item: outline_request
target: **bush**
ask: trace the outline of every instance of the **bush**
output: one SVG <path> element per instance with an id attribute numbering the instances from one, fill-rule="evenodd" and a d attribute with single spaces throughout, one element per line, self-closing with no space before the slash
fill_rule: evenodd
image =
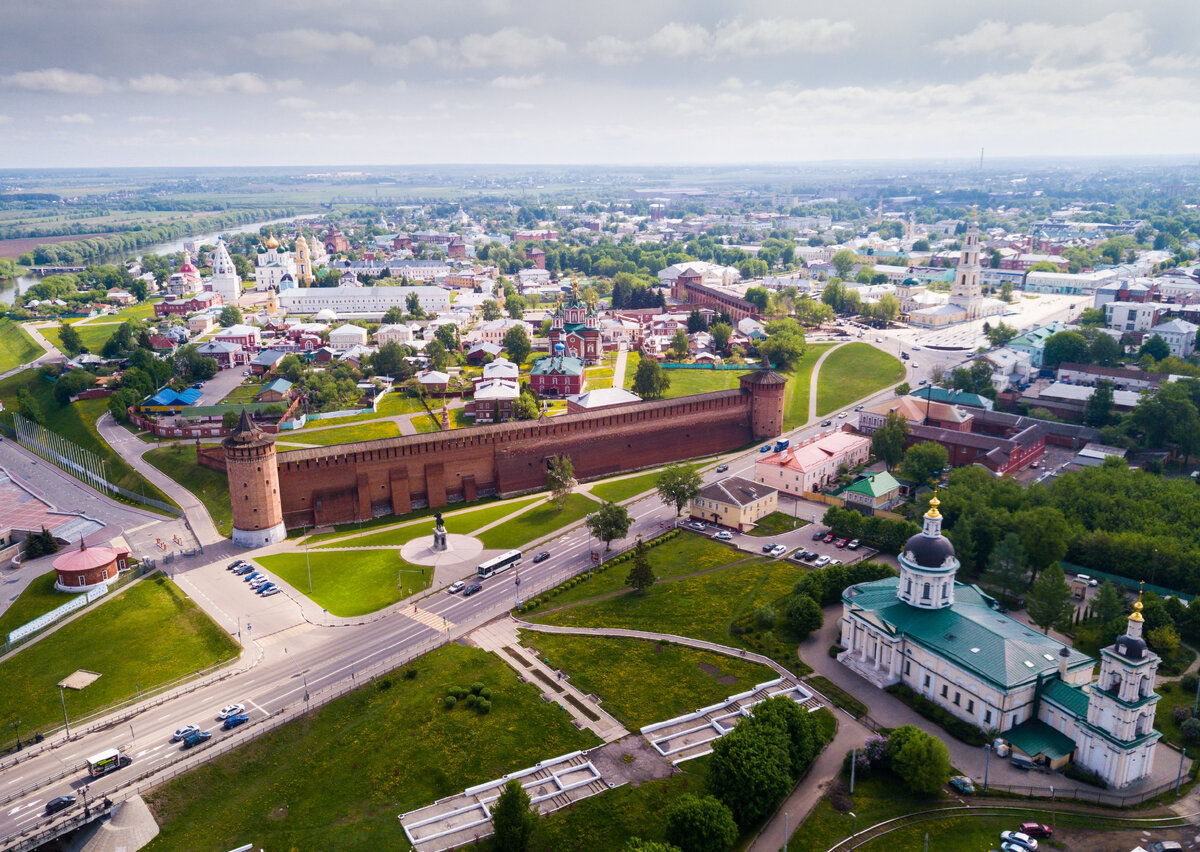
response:
<path id="1" fill-rule="evenodd" d="M 948 782 L 952 771 L 948 750 L 941 740 L 914 726 L 904 725 L 892 732 L 888 739 L 888 755 L 892 770 L 912 791 L 929 795 L 935 794 Z"/>
<path id="2" fill-rule="evenodd" d="M 1191 708 L 1183 706 L 1176 706 L 1172 711 L 1174 722 L 1179 726 L 1192 717 Z"/>
<path id="3" fill-rule="evenodd" d="M 470 708 L 474 708 L 477 704 L 479 700 L 478 696 L 474 694 L 469 694 L 466 699 L 466 706 Z"/>
<path id="4" fill-rule="evenodd" d="M 1107 789 L 1107 784 L 1101 776 L 1074 763 L 1068 763 L 1063 769 L 1064 776 L 1102 789 Z"/>
<path id="5" fill-rule="evenodd" d="M 759 629 L 768 630 L 774 627 L 776 616 L 775 610 L 771 607 L 765 604 L 757 607 L 754 611 L 754 619 L 755 623 Z"/>
<path id="6" fill-rule="evenodd" d="M 477 703 L 475 708 L 480 715 L 484 715 L 491 711 L 491 702 L 485 699 L 480 699 Z"/>
<path id="7" fill-rule="evenodd" d="M 484 688 L 484 684 L 478 681 L 473 683 L 470 688 L 470 692 L 475 695 L 478 696 Z"/>
<path id="8" fill-rule="evenodd" d="M 390 678 L 385 678 L 377 682 L 376 686 L 378 691 L 385 691 L 391 688 L 392 682 Z"/>
<path id="9" fill-rule="evenodd" d="M 835 658 L 841 653 L 847 649 L 837 644 L 832 644 L 828 650 L 828 656 L 831 658 Z"/>
<path id="10" fill-rule="evenodd" d="M 952 715 L 947 711 L 902 684 L 897 684 L 886 688 L 887 692 L 898 698 L 922 716 L 936 723 L 952 736 L 969 745 L 981 746 L 988 742 L 986 734 L 979 728 Z"/>
<path id="11" fill-rule="evenodd" d="M 1186 742 L 1193 744 L 1200 741 L 1200 719 L 1193 717 L 1184 721 L 1180 726 L 1181 731 Z"/>
<path id="12" fill-rule="evenodd" d="M 444 700 L 444 706 L 446 710 L 453 710 L 457 703 L 457 698 L 453 695 L 447 695 Z"/>
<path id="13" fill-rule="evenodd" d="M 492 691 L 490 689 L 485 687 L 479 694 L 482 699 L 490 701 L 492 695 Z"/>
<path id="14" fill-rule="evenodd" d="M 1198 684 L 1200 680 L 1197 675 L 1189 674 L 1181 678 L 1180 682 L 1180 686 L 1183 692 L 1190 695 L 1196 694 Z"/>
<path id="15" fill-rule="evenodd" d="M 787 606 L 786 613 L 788 624 L 791 629 L 799 639 L 803 640 L 813 631 L 820 630 L 823 625 L 823 613 L 818 601 L 806 594 L 797 594 L 792 597 Z"/>
<path id="16" fill-rule="evenodd" d="M 409 667 L 403 670 L 403 675 L 404 679 L 410 680 L 416 678 L 418 673 L 417 669 L 413 667 Z"/>

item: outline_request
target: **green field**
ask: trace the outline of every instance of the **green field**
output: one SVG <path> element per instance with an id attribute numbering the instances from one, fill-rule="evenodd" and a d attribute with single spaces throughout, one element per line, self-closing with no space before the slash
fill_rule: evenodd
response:
<path id="1" fill-rule="evenodd" d="M 785 431 L 800 427 L 809 420 L 810 387 L 813 368 L 823 353 L 836 344 L 830 343 L 806 344 L 805 353 L 789 373 L 786 392 L 784 426 Z"/>
<path id="2" fill-rule="evenodd" d="M 466 534 L 516 512 L 544 498 L 539 496 L 489 505 L 472 511 L 463 512 L 457 515 L 444 515 L 444 523 L 450 533 Z M 334 542 L 322 544 L 321 548 L 364 547 L 390 545 L 400 546 L 422 535 L 431 535 L 433 523 L 415 523 L 389 530 L 341 539 Z M 324 537 L 318 535 L 313 541 Z"/>
<path id="3" fill-rule="evenodd" d="M 425 408 L 419 397 L 409 396 L 399 393 L 390 393 L 383 396 L 378 405 L 375 416 L 389 416 L 424 412 Z"/>
<path id="4" fill-rule="evenodd" d="M 61 723 L 63 713 L 57 683 L 80 668 L 99 673 L 101 677 L 82 691 L 64 691 L 68 715 L 78 717 L 156 686 L 237 656 L 239 650 L 231 638 L 164 576 L 153 576 L 129 587 L 86 614 L 39 639 L 0 665 L 0 719 L 21 718 L 25 733 Z"/>
<path id="5" fill-rule="evenodd" d="M 670 381 L 670 386 L 662 397 L 667 399 L 722 390 L 733 389 L 739 387 L 738 377 L 754 369 L 753 365 L 748 365 L 745 370 L 673 369 L 665 371 Z M 628 352 L 624 388 L 631 390 L 640 361 L 640 354 L 636 352 Z"/>
<path id="6" fill-rule="evenodd" d="M 16 367 L 34 360 L 42 355 L 44 351 L 18 323 L 6 317 L 0 317 L 0 372 L 5 372 Z"/>
<path id="7" fill-rule="evenodd" d="M 903 380 L 905 371 L 902 362 L 895 357 L 869 344 L 854 342 L 841 347 L 826 359 L 818 377 L 818 416 L 828 414 L 850 405 L 861 399 Z"/>
<path id="8" fill-rule="evenodd" d="M 586 514 L 598 510 L 600 504 L 582 494 L 572 493 L 567 499 L 561 512 L 551 502 L 535 506 L 508 522 L 485 532 L 479 536 L 487 549 L 509 550 L 528 544 L 582 519 Z"/>
<path id="9" fill-rule="evenodd" d="M 428 587 L 432 579 L 433 568 L 414 566 L 402 561 L 395 550 L 333 551 L 311 549 L 307 552 L 279 554 L 259 557 L 254 560 L 266 570 L 274 573 L 335 616 L 348 617 L 374 612 Z M 310 570 L 312 589 L 309 593 Z"/>
<path id="10" fill-rule="evenodd" d="M 286 435 L 290 440 L 286 445 L 284 441 L 279 442 L 280 447 L 294 448 L 293 445 L 306 445 L 329 446 L 396 437 L 400 434 L 397 424 L 389 421 L 354 424 L 338 428 L 328 428 L 318 431 L 306 431 L 296 434 L 296 438 Z"/>
<path id="11" fill-rule="evenodd" d="M 142 456 L 145 460 L 170 477 L 201 500 L 218 531 L 227 538 L 232 532 L 232 515 L 227 478 L 222 472 L 198 465 L 196 446 L 192 443 L 177 443 L 172 445 L 149 450 Z"/>
<path id="12" fill-rule="evenodd" d="M 108 340 L 116 331 L 122 323 L 116 320 L 105 317 L 90 324 L 76 326 L 76 330 L 80 336 L 82 345 L 90 352 L 94 354 L 99 354 Z M 57 347 L 66 354 L 62 348 L 61 333 L 59 325 L 47 328 L 39 328 L 40 332 Z"/>
<path id="13" fill-rule="evenodd" d="M 73 598 L 73 594 L 56 591 L 54 587 L 56 576 L 54 570 L 36 577 L 12 604 L 0 616 L 0 643 L 6 642 L 8 632 L 66 603 Z"/>
<path id="14" fill-rule="evenodd" d="M 520 643 L 539 650 L 555 669 L 561 669 L 570 676 L 572 684 L 586 694 L 595 694 L 601 698 L 603 707 L 632 731 L 713 704 L 777 677 L 773 669 L 763 665 L 708 651 L 635 639 L 554 634 L 523 630 Z"/>
<path id="15" fill-rule="evenodd" d="M 605 501 L 620 502 L 647 491 L 653 490 L 661 469 L 621 479 L 599 482 L 592 485 L 590 492 L 597 497 Z M 689 470 L 694 470 L 700 467 L 700 463 L 691 463 L 683 465 Z"/>
<path id="16" fill-rule="evenodd" d="M 103 457 L 108 480 L 129 490 L 171 504 L 172 500 L 134 471 L 100 436 L 96 428 L 96 420 L 108 409 L 107 399 L 82 400 L 60 407 L 53 394 L 53 383 L 43 378 L 38 369 L 29 369 L 0 381 L 0 400 L 6 410 L 17 410 L 16 395 L 19 388 L 26 387 L 38 404 L 42 413 L 42 425 L 63 437 Z"/>
<path id="17" fill-rule="evenodd" d="M 432 652 L 413 663 L 417 676 L 410 680 L 393 673 L 249 743 L 230 754 L 164 784 L 146 797 L 163 831 L 145 849 L 149 852 L 231 849 L 246 843 L 275 850 L 377 850 L 409 848 L 397 815 L 539 761 L 598 744 L 594 735 L 576 730 L 564 710 L 541 699 L 536 686 L 518 681 L 516 671 L 489 653 L 454 644 Z M 478 680 L 492 690 L 491 711 L 484 716 L 463 705 L 447 712 L 440 703 L 450 686 L 468 687 Z"/>
<path id="18" fill-rule="evenodd" d="M 754 528 L 749 531 L 750 535 L 758 537 L 770 537 L 793 531 L 807 525 L 808 521 L 777 511 L 758 520 Z"/>

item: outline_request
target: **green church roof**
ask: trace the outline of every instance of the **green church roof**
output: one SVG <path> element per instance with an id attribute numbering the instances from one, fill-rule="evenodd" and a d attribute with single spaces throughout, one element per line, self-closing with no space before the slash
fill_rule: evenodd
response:
<path id="1" fill-rule="evenodd" d="M 874 474 L 862 478 L 845 489 L 846 491 L 874 498 L 882 497 L 891 491 L 900 488 L 899 483 L 890 473 L 886 472 Z"/>

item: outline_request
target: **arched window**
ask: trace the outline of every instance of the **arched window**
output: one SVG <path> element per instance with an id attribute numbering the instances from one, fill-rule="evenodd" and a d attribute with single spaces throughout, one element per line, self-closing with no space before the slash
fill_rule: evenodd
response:
<path id="1" fill-rule="evenodd" d="M 931 597 L 931 587 L 929 583 L 925 583 L 923 586 L 922 599 L 925 600 L 929 600 Z"/>

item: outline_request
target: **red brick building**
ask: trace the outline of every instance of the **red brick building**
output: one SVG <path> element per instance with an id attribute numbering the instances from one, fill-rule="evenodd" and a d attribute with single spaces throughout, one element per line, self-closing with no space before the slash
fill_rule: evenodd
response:
<path id="1" fill-rule="evenodd" d="M 223 298 L 218 292 L 205 290 L 190 297 L 164 300 L 154 304 L 154 311 L 156 316 L 185 315 L 210 308 L 223 305 Z"/>
<path id="2" fill-rule="evenodd" d="M 454 237 L 447 245 L 447 257 L 450 259 L 463 259 L 467 257 L 466 244 L 460 237 Z"/>
<path id="3" fill-rule="evenodd" d="M 113 581 L 117 578 L 118 572 L 128 567 L 129 551 L 110 547 L 89 547 L 81 540 L 78 548 L 62 554 L 53 560 L 53 567 L 56 573 L 55 589 L 65 592 L 86 592 L 102 583 Z"/>
<path id="4" fill-rule="evenodd" d="M 562 397 L 582 393 L 585 382 L 584 362 L 579 358 L 559 354 L 539 359 L 534 365 L 529 375 L 530 386 L 534 393 L 540 396 Z"/>
<path id="5" fill-rule="evenodd" d="M 555 310 L 549 335 L 550 351 L 554 353 L 559 352 L 558 346 L 562 345 L 562 354 L 581 360 L 585 364 L 590 365 L 599 364 L 603 356 L 603 348 L 599 317 L 592 306 L 580 299 L 576 290 L 570 301 L 562 304 Z"/>
<path id="6" fill-rule="evenodd" d="M 537 247 L 531 247 L 526 253 L 527 258 L 532 261 L 536 268 L 544 270 L 546 266 L 545 252 L 541 249 Z"/>

